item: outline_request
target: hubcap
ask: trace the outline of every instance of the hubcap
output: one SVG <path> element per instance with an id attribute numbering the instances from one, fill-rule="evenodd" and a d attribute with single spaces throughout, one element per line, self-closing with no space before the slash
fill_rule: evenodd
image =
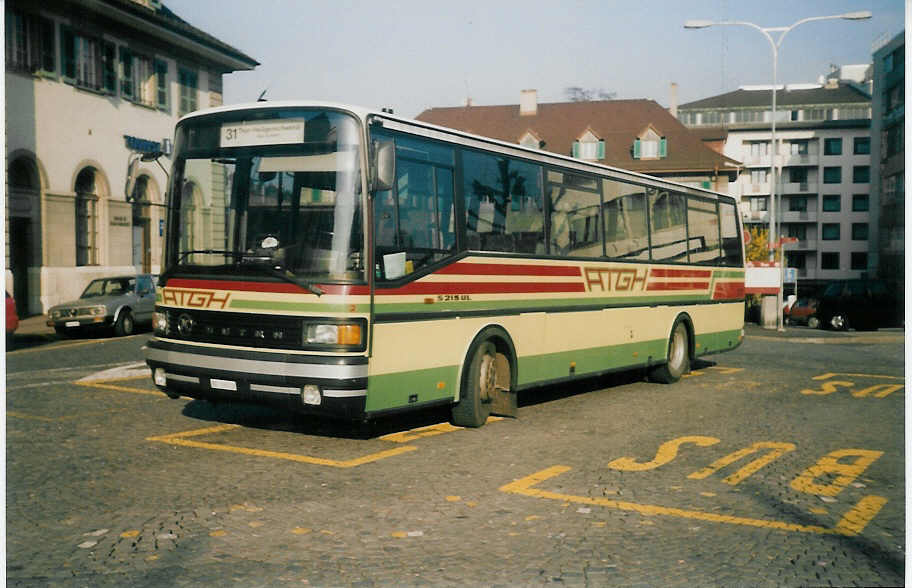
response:
<path id="1" fill-rule="evenodd" d="M 490 354 L 486 353 L 481 357 L 480 372 L 480 396 L 483 401 L 489 401 L 493 396 L 493 392 L 495 387 L 497 374 L 495 358 Z"/>

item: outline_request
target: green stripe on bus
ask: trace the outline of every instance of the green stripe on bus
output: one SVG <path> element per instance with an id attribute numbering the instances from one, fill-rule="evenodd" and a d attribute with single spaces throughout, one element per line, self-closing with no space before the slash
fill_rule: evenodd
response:
<path id="1" fill-rule="evenodd" d="M 458 389 L 456 381 L 458 365 L 379 375 L 373 375 L 368 378 L 368 390 L 365 411 L 372 412 L 406 406 L 411 403 L 421 403 L 453 397 Z"/>
<path id="2" fill-rule="evenodd" d="M 579 376 L 620 369 L 633 365 L 646 364 L 651 356 L 654 363 L 664 360 L 667 342 L 663 339 L 635 343 L 583 349 L 524 357 L 519 360 L 517 385 L 522 386 L 538 382 L 573 376 Z"/>
<path id="3" fill-rule="evenodd" d="M 734 270 L 730 271 L 720 270 L 716 270 L 713 274 L 715 278 L 744 278 L 745 272 L 742 270 Z"/>
<path id="4" fill-rule="evenodd" d="M 351 304 L 302 303 L 292 302 L 245 300 L 232 299 L 229 306 L 234 309 L 269 311 L 294 312 L 319 312 L 324 313 L 328 312 L 343 313 L 367 313 L 371 310 L 369 304 L 356 304 L 353 311 Z"/>

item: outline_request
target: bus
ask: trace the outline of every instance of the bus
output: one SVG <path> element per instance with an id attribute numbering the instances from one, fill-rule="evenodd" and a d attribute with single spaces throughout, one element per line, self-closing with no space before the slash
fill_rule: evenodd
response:
<path id="1" fill-rule="evenodd" d="M 686 373 L 696 357 L 736 349 L 744 337 L 744 246 L 736 200 L 726 195 L 395 116 L 391 113 L 329 102 L 267 102 L 210 109 L 189 114 L 177 122 L 168 200 L 164 261 L 157 294 L 154 334 L 143 351 L 155 385 L 168 396 L 275 405 L 286 411 L 365 421 L 396 412 L 445 405 L 457 426 L 479 427 L 493 414 L 516 416 L 518 395 L 529 388 L 628 370 L 643 370 L 653 382 L 673 383 Z"/>

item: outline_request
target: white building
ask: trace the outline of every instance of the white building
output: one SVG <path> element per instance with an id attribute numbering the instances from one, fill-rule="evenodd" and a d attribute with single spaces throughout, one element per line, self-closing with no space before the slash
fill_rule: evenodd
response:
<path id="1" fill-rule="evenodd" d="M 222 103 L 222 76 L 233 71 L 254 69 L 257 61 L 182 20 L 156 0 L 64 0 L 46 3 L 23 0 L 7 0 L 5 7 L 6 31 L 6 287 L 15 295 L 21 316 L 42 313 L 55 303 L 77 297 L 88 282 L 97 276 L 136 272 L 158 272 L 160 263 L 169 149 L 175 123 L 185 113 Z M 139 161 L 141 153 L 165 151 L 158 160 Z M 135 159 L 133 181 L 128 183 L 128 168 Z"/>
<path id="2" fill-rule="evenodd" d="M 832 76 L 818 84 L 806 84 L 781 87 L 777 93 L 777 165 L 781 180 L 776 190 L 781 235 L 798 238 L 798 243 L 786 245 L 787 266 L 797 268 L 799 284 L 810 290 L 830 280 L 876 274 L 872 223 L 871 170 L 871 98 L 864 85 Z M 740 199 L 745 225 L 769 226 L 771 183 L 771 86 L 756 86 L 678 106 L 678 116 L 690 128 L 724 127 L 723 154 L 744 164 L 738 181 L 730 187 L 730 194 Z M 857 74 L 858 66 L 847 70 Z"/>

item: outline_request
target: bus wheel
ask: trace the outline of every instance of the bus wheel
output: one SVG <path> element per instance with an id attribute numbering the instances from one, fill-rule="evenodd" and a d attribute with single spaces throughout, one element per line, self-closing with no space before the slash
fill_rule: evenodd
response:
<path id="1" fill-rule="evenodd" d="M 480 427 L 485 423 L 490 413 L 491 402 L 495 393 L 495 387 L 498 381 L 502 381 L 503 375 L 498 378 L 498 368 L 506 365 L 509 372 L 509 362 L 499 361 L 495 345 L 489 339 L 476 347 L 465 372 L 461 389 L 459 402 L 452 409 L 452 423 L 457 426 L 468 427 Z M 509 373 L 507 377 L 509 382 Z"/>
<path id="2" fill-rule="evenodd" d="M 688 372 L 690 368 L 690 359 L 687 328 L 682 320 L 674 325 L 668 346 L 668 362 L 652 369 L 649 375 L 651 381 L 668 384 L 678 381 L 683 374 Z"/>

